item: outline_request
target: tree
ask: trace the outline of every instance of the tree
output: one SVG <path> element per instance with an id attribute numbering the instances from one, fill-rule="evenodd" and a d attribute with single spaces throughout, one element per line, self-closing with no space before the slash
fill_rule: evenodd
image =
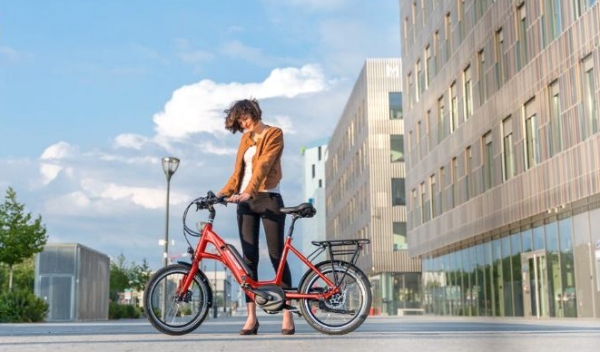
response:
<path id="1" fill-rule="evenodd" d="M 10 186 L 6 194 L 4 203 L 0 205 L 0 263 L 6 264 L 9 269 L 9 290 L 12 290 L 13 282 L 13 271 L 14 265 L 21 263 L 35 254 L 41 252 L 47 241 L 45 224 L 43 226 L 40 214 L 34 219 L 30 213 L 25 213 L 23 204 L 18 203 L 16 193 Z"/>
<path id="2" fill-rule="evenodd" d="M 110 267 L 110 298 L 116 301 L 118 297 L 118 293 L 128 289 L 133 288 L 139 291 L 144 290 L 146 284 L 150 276 L 150 268 L 145 258 L 140 266 L 134 262 L 128 265 L 125 256 L 121 253 L 115 260 L 111 260 Z"/>

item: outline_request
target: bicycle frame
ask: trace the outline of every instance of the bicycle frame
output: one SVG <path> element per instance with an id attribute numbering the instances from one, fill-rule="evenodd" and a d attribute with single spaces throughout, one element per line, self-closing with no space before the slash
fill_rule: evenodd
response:
<path id="1" fill-rule="evenodd" d="M 206 197 L 200 197 L 191 202 L 183 214 L 183 229 L 192 263 L 180 262 L 163 267 L 152 275 L 144 292 L 144 310 L 151 324 L 160 331 L 172 335 L 181 335 L 191 332 L 201 325 L 207 316 L 210 307 L 214 307 L 213 294 L 209 281 L 199 265 L 206 259 L 217 261 L 225 265 L 247 296 L 268 313 L 276 313 L 284 310 L 295 312 L 304 318 L 307 323 L 316 330 L 329 335 L 340 335 L 349 333 L 359 327 L 367 318 L 372 301 L 371 286 L 365 274 L 355 265 L 362 245 L 370 243 L 369 239 L 346 239 L 311 241 L 317 248 L 307 257 L 292 245 L 292 238 L 295 222 L 301 218 L 312 218 L 317 210 L 309 203 L 302 203 L 293 207 L 284 207 L 279 210 L 292 220 L 283 243 L 282 255 L 272 280 L 260 281 L 250 277 L 250 268 L 234 245 L 225 242 L 212 228 L 216 213 L 214 205 L 227 205 L 226 198 L 208 191 Z M 285 264 L 290 255 L 294 255 L 308 268 L 296 288 L 282 288 Z M 187 212 L 194 204 L 197 210 L 209 210 L 208 222 L 197 223 L 197 230 L 190 229 L 186 224 Z M 329 259 L 317 263 L 316 258 L 326 251 Z M 199 238 L 195 247 L 188 239 L 187 235 Z M 350 262 L 337 257 L 352 255 Z"/>
<path id="2" fill-rule="evenodd" d="M 286 289 L 286 299 L 303 299 L 324 300 L 329 298 L 339 291 L 339 287 L 327 277 L 320 272 L 311 261 L 292 245 L 292 235 L 294 224 L 297 218 L 292 218 L 292 223 L 288 230 L 288 234 L 285 240 L 281 259 L 278 266 L 274 279 L 266 281 L 257 281 L 250 278 L 248 274 L 229 249 L 228 245 L 224 241 L 213 229 L 214 209 L 209 216 L 209 221 L 203 224 L 202 233 L 193 255 L 191 268 L 186 278 L 181 282 L 177 293 L 181 297 L 186 293 L 200 267 L 200 263 L 205 259 L 209 259 L 216 260 L 224 264 L 231 272 L 233 276 L 248 296 L 253 300 L 256 294 L 252 290 L 268 285 L 275 285 L 280 286 L 282 282 L 284 266 L 287 260 L 287 256 L 291 252 L 297 256 L 309 269 L 313 271 L 328 285 L 334 289 L 326 292 L 302 294 L 296 291 L 290 291 Z M 205 251 L 210 243 L 218 253 L 212 253 Z"/>

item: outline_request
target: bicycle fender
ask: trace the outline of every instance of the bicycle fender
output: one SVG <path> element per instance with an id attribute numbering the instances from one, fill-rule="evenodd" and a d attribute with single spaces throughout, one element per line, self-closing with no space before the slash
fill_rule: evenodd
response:
<path id="1" fill-rule="evenodd" d="M 201 281 L 206 284 L 208 292 L 208 300 L 209 298 L 208 304 L 208 308 L 212 307 L 213 303 L 213 296 L 212 287 L 210 284 L 210 282 L 203 271 L 199 269 L 198 270 L 196 274 L 196 275 L 200 277 Z M 192 267 L 191 263 L 181 261 L 177 261 L 177 263 L 186 266 L 190 268 Z"/>
<path id="2" fill-rule="evenodd" d="M 354 265 L 349 262 L 341 260 L 326 260 L 315 264 L 315 266 L 318 270 L 322 265 L 326 265 L 337 264 L 344 266 L 345 265 L 360 273 L 366 277 L 366 276 L 362 270 L 355 265 Z M 304 274 L 299 283 L 298 287 L 302 287 L 302 285 L 306 279 L 309 274 L 313 271 L 309 268 Z M 366 281 L 370 284 L 370 280 L 367 279 Z"/>

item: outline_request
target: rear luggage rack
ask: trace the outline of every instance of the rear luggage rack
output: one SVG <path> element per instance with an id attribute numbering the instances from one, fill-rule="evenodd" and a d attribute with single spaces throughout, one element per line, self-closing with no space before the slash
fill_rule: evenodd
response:
<path id="1" fill-rule="evenodd" d="M 335 260 L 335 258 L 341 256 L 352 255 L 350 262 L 355 265 L 359 255 L 359 251 L 363 248 L 363 245 L 371 243 L 369 239 L 345 239 L 341 240 L 311 241 L 311 243 L 319 248 L 314 251 L 309 257 L 313 259 L 323 252 L 326 251 L 331 261 Z"/>

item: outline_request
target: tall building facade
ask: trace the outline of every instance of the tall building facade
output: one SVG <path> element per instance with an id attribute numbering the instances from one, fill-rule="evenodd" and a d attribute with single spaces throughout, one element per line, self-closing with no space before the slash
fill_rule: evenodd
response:
<path id="1" fill-rule="evenodd" d="M 373 312 L 394 315 L 404 309 L 420 307 L 420 296 L 421 268 L 419 260 L 408 258 L 406 231 L 406 209 L 403 128 L 401 81 L 401 63 L 399 59 L 367 59 L 362 69 L 329 142 L 326 164 L 326 189 L 325 198 L 327 217 L 327 239 L 370 239 L 370 244 L 365 246 L 357 264 L 367 273 L 374 290 Z"/>
<path id="2" fill-rule="evenodd" d="M 408 238 L 410 255 L 421 257 L 423 269 L 424 306 L 428 312 L 447 315 L 546 317 L 600 317 L 600 152 L 600 119 L 599 115 L 600 79 L 600 7 L 597 0 L 558 1 L 488 0 L 424 1 L 400 1 L 407 162 Z"/>
<path id="3" fill-rule="evenodd" d="M 317 211 L 316 215 L 309 221 L 302 221 L 302 243 L 303 253 L 308 254 L 312 253 L 317 247 L 312 244 L 312 241 L 321 241 L 326 240 L 326 235 L 325 186 L 325 161 L 327 157 L 327 139 L 314 141 L 302 148 L 304 176 L 303 179 L 303 191 L 304 201 L 309 202 L 314 206 Z M 315 259 L 317 262 L 326 258 L 324 253 Z"/>

